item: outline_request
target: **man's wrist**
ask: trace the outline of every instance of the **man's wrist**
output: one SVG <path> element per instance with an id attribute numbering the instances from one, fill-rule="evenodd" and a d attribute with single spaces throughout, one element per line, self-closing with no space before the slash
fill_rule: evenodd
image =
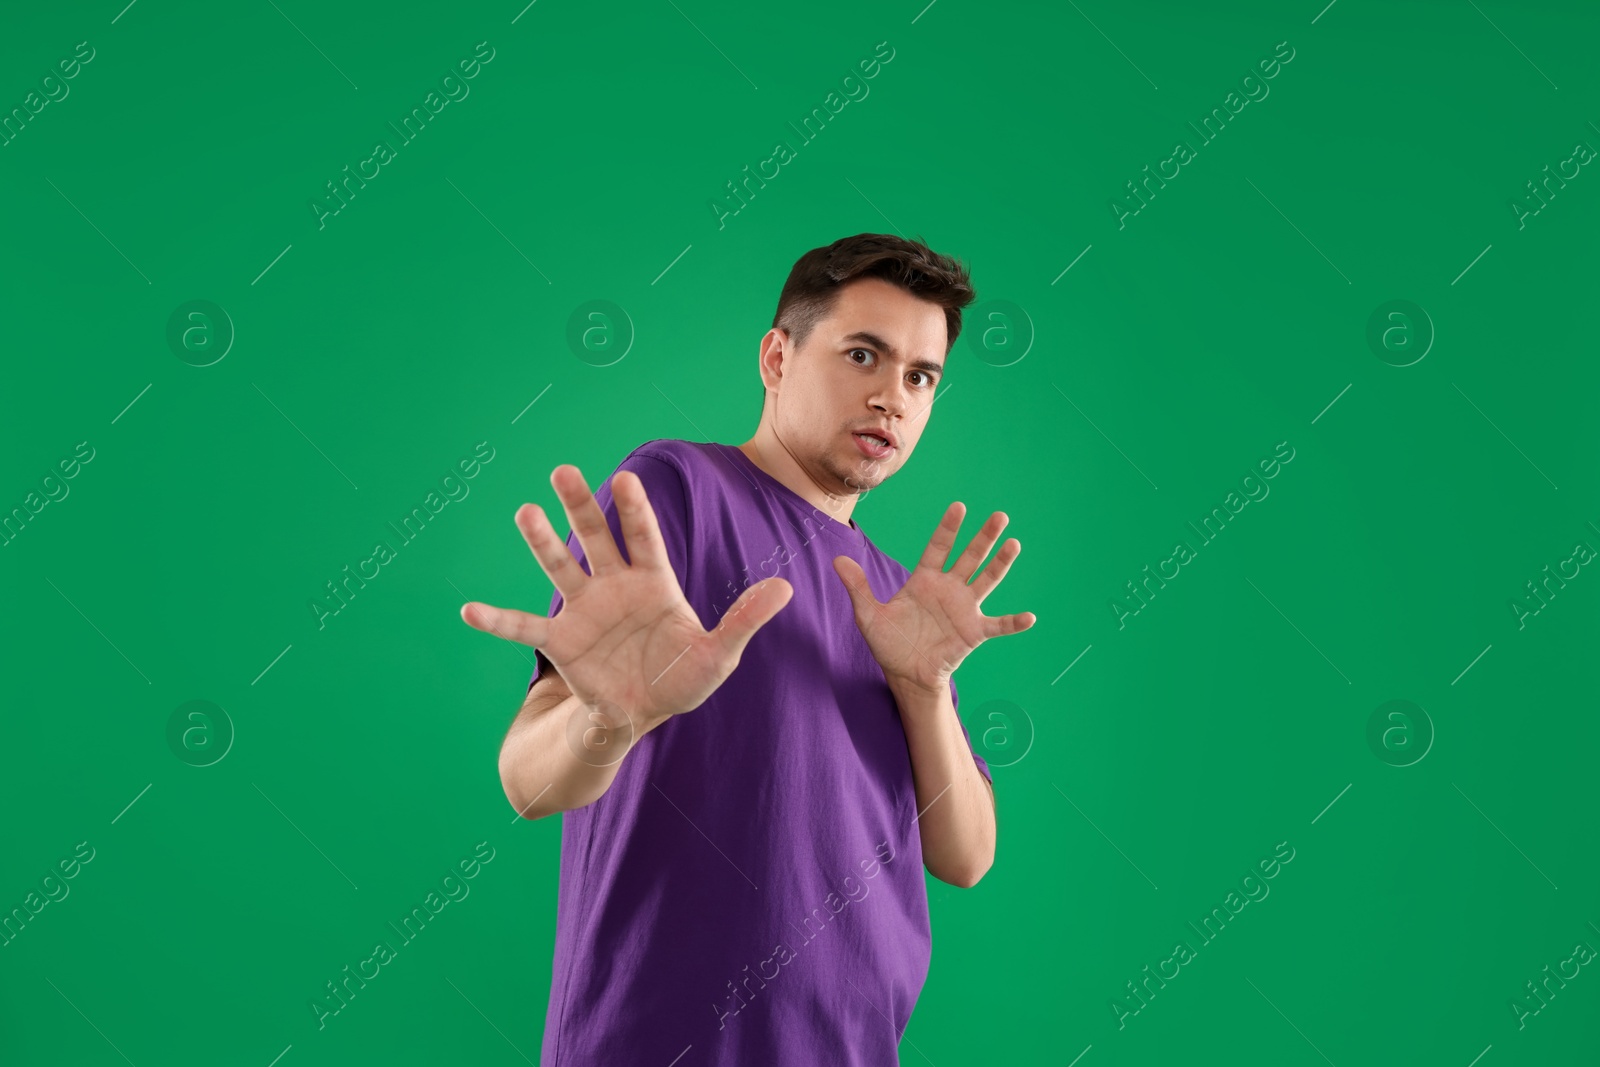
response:
<path id="1" fill-rule="evenodd" d="M 573 695 L 566 698 L 564 731 L 568 747 L 579 761 L 595 767 L 607 767 L 618 763 L 649 732 L 674 716 L 670 713 L 646 713 L 622 708 L 607 701 L 590 704 Z"/>
<path id="2" fill-rule="evenodd" d="M 641 737 L 681 714 L 676 712 L 658 712 L 646 715 L 641 713 L 631 719 L 635 726 L 636 739 Z"/>
<path id="3" fill-rule="evenodd" d="M 950 682 L 948 677 L 931 684 L 902 676 L 885 676 L 893 696 L 904 710 L 909 706 L 916 708 L 939 704 L 942 698 L 949 698 Z"/>

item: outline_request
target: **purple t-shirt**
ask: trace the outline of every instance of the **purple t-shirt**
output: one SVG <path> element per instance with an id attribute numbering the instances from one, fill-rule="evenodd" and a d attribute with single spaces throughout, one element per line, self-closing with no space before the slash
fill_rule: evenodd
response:
<path id="1" fill-rule="evenodd" d="M 542 1067 L 764 1065 L 768 1067 L 897 1064 L 897 1046 L 928 973 L 931 937 L 912 769 L 905 731 L 887 681 L 858 629 L 832 558 L 847 554 L 861 565 L 880 602 L 900 590 L 910 572 L 871 543 L 860 527 L 839 523 L 759 468 L 737 446 L 657 439 L 638 446 L 618 467 L 640 477 L 657 516 L 671 565 L 704 628 L 712 629 L 746 585 L 777 574 L 795 587 L 791 601 L 752 637 L 736 670 L 700 707 L 645 734 L 623 760 L 611 788 L 595 802 L 563 813 L 560 876 L 551 993 L 542 1045 Z M 595 494 L 626 559 L 608 477 Z M 567 546 L 589 570 L 575 535 Z M 992 781 L 987 763 L 974 752 L 977 767 Z M 549 666 L 540 653 L 533 678 Z M 563 605 L 557 591 L 549 615 Z"/>

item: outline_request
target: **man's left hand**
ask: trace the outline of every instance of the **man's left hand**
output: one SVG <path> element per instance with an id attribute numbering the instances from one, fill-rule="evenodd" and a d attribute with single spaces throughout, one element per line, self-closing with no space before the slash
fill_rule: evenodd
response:
<path id="1" fill-rule="evenodd" d="M 951 675 L 970 652 L 988 638 L 1021 632 L 1035 624 L 1036 615 L 1026 612 L 991 617 L 981 614 L 981 602 L 997 587 L 1022 549 L 1016 537 L 1007 540 L 974 580 L 973 576 L 1009 521 L 1003 512 L 994 512 L 949 570 L 945 571 L 966 507 L 957 501 L 948 508 L 922 556 L 904 585 L 886 604 L 877 601 L 859 564 L 847 556 L 834 557 L 834 569 L 849 590 L 857 625 L 892 686 L 902 685 L 933 692 L 948 686 Z"/>

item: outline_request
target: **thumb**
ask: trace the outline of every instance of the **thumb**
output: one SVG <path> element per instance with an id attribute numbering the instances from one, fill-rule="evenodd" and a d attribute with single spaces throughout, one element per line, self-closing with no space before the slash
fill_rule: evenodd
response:
<path id="1" fill-rule="evenodd" d="M 877 602 L 863 569 L 853 558 L 846 556 L 837 556 L 833 561 L 835 571 L 839 576 L 845 585 L 858 619 L 869 616 L 869 609 L 878 606 Z"/>
<path id="2" fill-rule="evenodd" d="M 723 654 L 738 658 L 756 631 L 778 613 L 792 599 L 793 587 L 785 579 L 774 577 L 763 580 L 748 587 L 729 609 L 718 624 L 707 636 Z"/>

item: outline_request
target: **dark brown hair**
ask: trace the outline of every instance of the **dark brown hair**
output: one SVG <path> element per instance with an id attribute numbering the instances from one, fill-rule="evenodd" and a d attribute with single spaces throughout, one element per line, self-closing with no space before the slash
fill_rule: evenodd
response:
<path id="1" fill-rule="evenodd" d="M 801 346 L 815 326 L 829 315 L 843 286 L 862 277 L 877 277 L 898 286 L 915 296 L 944 308 L 947 328 L 946 357 L 953 347 L 962 327 L 962 310 L 977 298 L 966 268 L 959 260 L 935 252 L 919 239 L 908 240 L 894 235 L 864 233 L 836 240 L 830 245 L 808 251 L 796 261 L 781 291 L 772 327 L 785 329 L 796 347 Z"/>

